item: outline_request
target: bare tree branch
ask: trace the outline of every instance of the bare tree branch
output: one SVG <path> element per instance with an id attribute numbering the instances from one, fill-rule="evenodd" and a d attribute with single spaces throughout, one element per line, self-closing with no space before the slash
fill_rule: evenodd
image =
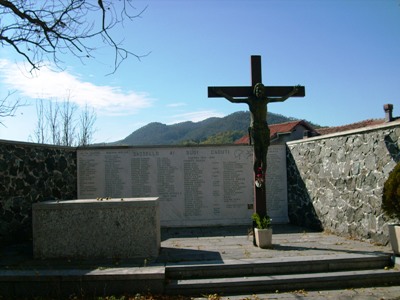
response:
<path id="1" fill-rule="evenodd" d="M 12 102 L 9 100 L 10 96 L 14 94 L 14 92 L 8 92 L 7 96 L 0 100 L 0 123 L 1 125 L 5 126 L 3 122 L 1 120 L 2 119 L 6 117 L 10 117 L 15 116 L 16 110 L 23 105 L 19 99 L 16 99 L 18 100 Z"/>
<path id="2" fill-rule="evenodd" d="M 75 143 L 76 125 L 75 115 L 77 108 L 76 104 L 72 103 L 68 97 L 64 102 L 63 101 L 61 112 L 60 110 L 61 115 L 62 129 L 62 145 L 67 146 L 71 146 Z"/>
<path id="3" fill-rule="evenodd" d="M 78 131 L 78 145 L 81 146 L 87 146 L 91 143 L 93 142 L 93 135 L 95 131 L 94 126 L 97 117 L 93 109 L 89 110 L 88 106 L 86 104 L 85 107 L 83 111 L 80 116 L 80 119 Z"/>
<path id="4" fill-rule="evenodd" d="M 96 119 L 96 115 L 94 110 L 89 110 L 87 104 L 83 109 L 82 108 L 78 116 L 78 106 L 70 101 L 69 95 L 61 102 L 54 98 L 53 101 L 48 101 L 46 105 L 45 105 L 43 100 L 38 100 L 36 108 L 38 118 L 36 127 L 30 138 L 33 142 L 42 143 L 48 143 L 56 145 L 69 146 L 86 146 L 93 142 L 93 136 L 95 131 L 94 127 Z"/>
<path id="5" fill-rule="evenodd" d="M 90 0 L 16 0 L 12 1 L 0 0 L 0 45 L 5 46 L 10 46 L 28 62 L 34 70 L 40 68 L 43 62 L 50 60 L 60 67 L 61 56 L 66 53 L 70 53 L 82 60 L 94 57 L 95 48 L 91 46 L 96 42 L 105 44 L 114 50 L 114 69 L 112 73 L 116 71 L 122 62 L 130 56 L 134 56 L 138 59 L 147 55 L 137 55 L 122 46 L 122 41 L 115 40 L 111 31 L 120 25 L 123 29 L 123 22 L 126 20 L 130 21 L 141 16 L 145 8 L 137 14 L 130 14 L 134 9 L 131 0 L 100 0 L 96 1 Z"/>
<path id="6" fill-rule="evenodd" d="M 30 135 L 30 139 L 33 142 L 44 144 L 47 140 L 46 133 L 47 130 L 46 125 L 44 114 L 44 108 L 43 99 L 41 99 L 36 102 L 36 108 L 37 118 L 38 116 L 36 127 L 33 134 L 33 139 Z"/>
<path id="7" fill-rule="evenodd" d="M 57 145 L 61 145 L 62 143 L 61 139 L 61 135 L 59 123 L 60 113 L 60 107 L 58 103 L 57 102 L 53 103 L 54 102 L 50 101 L 46 110 L 45 115 L 51 136 L 50 139 L 51 144 Z"/>

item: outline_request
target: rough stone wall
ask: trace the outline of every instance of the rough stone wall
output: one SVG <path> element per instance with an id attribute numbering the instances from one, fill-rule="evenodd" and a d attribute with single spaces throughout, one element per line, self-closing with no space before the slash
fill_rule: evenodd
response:
<path id="1" fill-rule="evenodd" d="M 290 221 L 295 224 L 316 228 L 320 228 L 344 236 L 349 236 L 384 244 L 388 242 L 387 219 L 381 209 L 383 186 L 390 173 L 400 158 L 400 122 L 394 122 L 376 128 L 350 132 L 288 143 L 288 205 Z"/>
<path id="2" fill-rule="evenodd" d="M 48 200 L 67 199 L 76 199 L 77 191 L 76 152 L 76 148 L 59 147 L 27 143 L 23 143 L 4 141 L 0 141 L 0 244 L 4 244 L 13 242 L 26 241 L 32 238 L 32 203 Z"/>

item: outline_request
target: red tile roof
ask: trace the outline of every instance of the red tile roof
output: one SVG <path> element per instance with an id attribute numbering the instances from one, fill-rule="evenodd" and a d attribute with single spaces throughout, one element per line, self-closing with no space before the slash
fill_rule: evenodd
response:
<path id="1" fill-rule="evenodd" d="M 241 138 L 235 141 L 234 144 L 249 144 L 249 135 L 246 135 Z"/>
<path id="2" fill-rule="evenodd" d="M 278 124 L 269 125 L 270 131 L 270 138 L 272 139 L 276 137 L 278 133 L 282 133 L 293 132 L 297 125 L 302 125 L 307 128 L 307 130 L 313 131 L 317 133 L 317 135 L 324 135 L 342 132 L 345 131 L 363 128 L 366 127 L 380 125 L 385 123 L 385 119 L 369 119 L 362 121 L 358 122 L 341 126 L 331 127 L 327 127 L 315 129 L 306 122 L 302 120 L 295 121 Z M 249 144 L 249 136 L 247 135 L 234 142 L 236 144 Z"/>
<path id="3" fill-rule="evenodd" d="M 383 124 L 386 121 L 383 119 L 368 119 L 370 120 L 366 120 L 346 125 L 333 127 L 331 127 L 319 128 L 315 130 L 321 135 L 331 134 L 345 131 L 350 130 L 352 130 L 366 127 L 371 126 Z"/>
<path id="4" fill-rule="evenodd" d="M 278 133 L 282 133 L 293 132 L 294 129 L 299 125 L 301 125 L 307 128 L 308 130 L 315 131 L 308 123 L 302 120 L 299 120 L 295 121 L 283 123 L 269 125 L 270 133 L 270 139 L 274 138 L 276 137 Z M 249 142 L 249 135 L 246 135 L 236 141 L 235 140 L 235 144 L 248 144 Z"/>
<path id="5" fill-rule="evenodd" d="M 278 124 L 274 124 L 269 126 L 270 130 L 270 137 L 273 138 L 279 133 L 285 133 L 294 131 L 294 130 L 298 125 L 302 125 L 308 129 L 309 130 L 314 130 L 311 126 L 304 121 L 300 120 L 297 121 L 289 122 Z"/>

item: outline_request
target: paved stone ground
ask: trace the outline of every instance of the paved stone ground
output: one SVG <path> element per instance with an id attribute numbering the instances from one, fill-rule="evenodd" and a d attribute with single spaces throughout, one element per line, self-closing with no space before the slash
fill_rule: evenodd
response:
<path id="1" fill-rule="evenodd" d="M 318 300 L 332 299 L 333 300 L 374 300 L 381 299 L 400 300 L 400 287 L 386 287 L 384 288 L 372 288 L 356 289 L 342 290 L 320 291 L 306 292 L 308 291 L 297 291 L 290 293 L 261 294 L 255 295 L 247 295 L 237 296 L 226 298 L 219 298 L 222 300 L 226 299 L 235 300 L 240 300 L 244 299 L 249 300 L 261 300 L 266 299 L 271 300 L 275 299 L 280 300 L 297 300 L 301 299 Z"/>
<path id="2" fill-rule="evenodd" d="M 162 248 L 158 262 L 183 263 L 190 261 L 202 261 L 251 260 L 261 260 L 303 256 L 334 255 L 341 254 L 362 253 L 366 254 L 371 253 L 391 253 L 390 246 L 381 246 L 320 232 L 311 232 L 301 228 L 289 225 L 280 225 L 273 228 L 273 249 L 262 249 L 253 246 L 253 236 L 248 233 L 250 229 L 245 226 L 213 228 L 180 228 L 164 229 L 162 235 Z"/>
<path id="3" fill-rule="evenodd" d="M 320 232 L 311 232 L 301 228 L 288 225 L 274 226 L 273 243 L 273 249 L 261 249 L 253 246 L 253 237 L 249 233 L 249 228 L 244 226 L 201 228 L 171 228 L 162 230 L 162 247 L 158 260 L 151 262 L 145 262 L 150 265 L 154 263 L 183 264 L 190 264 L 234 261 L 239 262 L 264 261 L 270 259 L 283 259 L 300 256 L 333 256 L 341 254 L 378 253 L 391 254 L 390 246 L 381 246 Z M 256 300 L 261 299 L 391 299 L 400 299 L 400 286 L 393 287 L 373 287 L 361 289 L 353 289 L 330 291 L 294 291 L 290 293 L 280 293 L 257 295 L 240 295 L 222 299 L 231 299 L 235 300 L 242 299 Z M 69 260 L 55 261 L 38 261 L 32 259 L 32 245 L 24 244 L 0 249 L 0 269 L 5 268 L 65 268 L 87 267 L 87 263 Z M 131 267 L 137 264 L 143 266 L 143 262 L 120 261 L 112 261 L 90 262 L 96 266 L 107 265 Z"/>
<path id="4" fill-rule="evenodd" d="M 281 225 L 273 227 L 273 249 L 261 249 L 253 246 L 253 236 L 248 233 L 251 229 L 241 226 L 234 227 L 208 228 L 178 228 L 164 229 L 162 236 L 162 249 L 158 261 L 173 264 L 185 264 L 198 261 L 205 263 L 228 261 L 241 261 L 245 262 L 260 261 L 271 259 L 282 259 L 300 256 L 333 256 L 341 254 L 367 254 L 374 253 L 391 254 L 391 246 L 383 246 L 341 237 L 322 232 L 311 232 L 305 229 L 289 225 Z M 284 300 L 289 299 L 310 299 L 314 300 L 331 299 L 343 300 L 348 299 L 400 299 L 400 286 L 393 287 L 375 287 L 359 289 L 355 289 L 320 291 L 294 291 L 290 293 L 263 294 L 222 297 L 219 299 L 230 299 L 234 300 L 245 299 L 251 300 L 272 299 Z"/>

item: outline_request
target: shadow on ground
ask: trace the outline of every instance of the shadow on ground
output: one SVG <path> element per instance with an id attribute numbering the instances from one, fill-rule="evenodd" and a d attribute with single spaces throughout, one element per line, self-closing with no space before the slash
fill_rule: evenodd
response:
<path id="1" fill-rule="evenodd" d="M 215 251 L 211 251 L 188 249 L 182 249 L 176 248 L 162 247 L 159 255 L 155 262 L 158 263 L 170 263 L 189 262 L 187 261 L 194 262 L 198 262 L 202 264 L 207 264 L 207 262 L 218 263 L 224 263 L 220 253 Z"/>
<path id="2" fill-rule="evenodd" d="M 169 240 L 167 239 L 173 238 L 214 237 L 241 236 L 250 235 L 252 231 L 251 225 L 248 226 L 244 225 L 238 226 L 202 227 L 170 228 L 161 228 L 161 237 L 162 241 Z M 272 226 L 273 232 L 275 234 L 290 234 L 310 232 L 319 232 L 321 231 L 307 229 L 302 227 L 296 226 L 289 224 L 277 224 Z"/>

